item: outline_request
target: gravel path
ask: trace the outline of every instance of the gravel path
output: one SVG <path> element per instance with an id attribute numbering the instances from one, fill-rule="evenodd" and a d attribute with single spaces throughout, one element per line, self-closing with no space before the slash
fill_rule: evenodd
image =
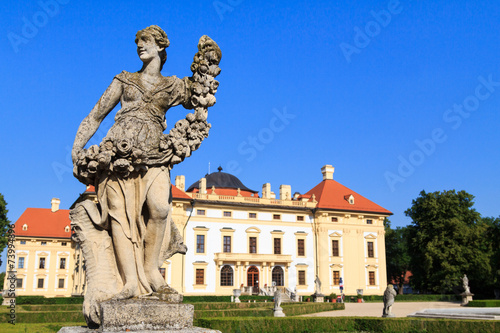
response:
<path id="1" fill-rule="evenodd" d="M 382 317 L 383 303 L 345 303 L 345 310 L 339 310 L 302 315 L 308 317 L 344 317 L 349 316 L 372 317 Z M 420 310 L 434 308 L 460 308 L 460 303 L 456 302 L 398 302 L 396 301 L 392 308 L 392 313 L 397 317 L 406 317 L 407 315 Z"/>

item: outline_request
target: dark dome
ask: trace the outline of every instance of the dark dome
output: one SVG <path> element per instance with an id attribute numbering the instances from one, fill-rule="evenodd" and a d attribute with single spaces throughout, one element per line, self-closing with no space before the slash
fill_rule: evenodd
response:
<path id="1" fill-rule="evenodd" d="M 219 172 L 214 172 L 205 176 L 206 180 L 206 188 L 209 189 L 213 187 L 218 188 L 241 189 L 241 191 L 246 191 L 254 193 L 258 193 L 258 191 L 255 191 L 248 188 L 235 176 L 221 171 L 223 169 L 219 167 Z M 199 189 L 199 181 L 194 182 L 185 192 L 189 192 L 195 189 Z"/>

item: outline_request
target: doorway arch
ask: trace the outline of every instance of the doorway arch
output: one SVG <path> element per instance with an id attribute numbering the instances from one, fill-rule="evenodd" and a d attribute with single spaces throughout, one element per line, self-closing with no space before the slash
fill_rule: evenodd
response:
<path id="1" fill-rule="evenodd" d="M 259 271 L 257 267 L 256 266 L 252 266 L 248 268 L 247 273 L 247 286 L 252 286 L 253 288 L 253 290 L 258 290 L 259 286 Z"/>

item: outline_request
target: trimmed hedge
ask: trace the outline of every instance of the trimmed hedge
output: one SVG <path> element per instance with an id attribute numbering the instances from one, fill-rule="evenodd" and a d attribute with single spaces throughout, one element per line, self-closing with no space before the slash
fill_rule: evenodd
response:
<path id="1" fill-rule="evenodd" d="M 43 296 L 18 296 L 16 299 L 16 305 L 31 304 L 83 304 L 83 297 L 61 297 L 47 298 Z"/>
<path id="2" fill-rule="evenodd" d="M 500 330 L 500 321 L 449 320 L 445 319 L 381 318 L 347 317 L 302 317 L 280 318 L 270 317 L 268 318 L 201 318 L 196 321 L 196 325 L 201 327 L 219 330 L 223 332 L 272 332 L 276 333 L 283 332 L 289 333 L 298 332 L 331 332 L 338 331 L 357 332 L 361 331 L 368 332 L 446 332 L 462 333 L 479 332 L 495 332 Z"/>
<path id="3" fill-rule="evenodd" d="M 221 309 L 199 310 L 195 310 L 194 319 L 204 318 L 225 317 L 271 317 L 274 315 L 273 308 L 273 303 L 264 303 L 269 305 L 264 307 L 244 308 Z M 326 311 L 341 310 L 345 310 L 345 305 L 341 303 L 310 303 L 308 304 L 304 303 L 287 303 L 282 304 L 283 312 L 288 316 L 295 316 Z"/>
<path id="4" fill-rule="evenodd" d="M 470 301 L 467 305 L 469 307 L 500 307 L 500 300 L 478 300 L 474 301 Z"/>
<path id="5" fill-rule="evenodd" d="M 47 311 L 42 311 L 38 312 L 16 312 L 16 323 L 47 323 L 70 322 L 86 322 L 81 311 L 63 311 L 59 312 Z M 0 313 L 0 322 L 7 322 L 10 320 L 9 313 Z"/>
<path id="6" fill-rule="evenodd" d="M 395 299 L 397 303 L 399 301 L 407 302 L 438 301 L 461 301 L 461 295 L 431 294 L 406 294 L 404 295 L 397 295 Z M 366 302 L 383 302 L 383 295 L 364 295 L 362 299 Z M 354 298 L 353 302 L 357 302 L 357 295 L 345 295 L 345 302 L 351 302 L 351 298 Z"/>
<path id="7" fill-rule="evenodd" d="M 77 304 L 47 305 L 31 305 L 27 304 L 29 305 L 21 305 L 20 308 L 25 311 L 34 312 L 55 311 L 82 311 L 82 306 L 81 304 Z"/>

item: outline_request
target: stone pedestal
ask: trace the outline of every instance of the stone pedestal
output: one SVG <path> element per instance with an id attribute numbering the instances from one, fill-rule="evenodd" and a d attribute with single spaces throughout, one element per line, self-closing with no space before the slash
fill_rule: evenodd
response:
<path id="1" fill-rule="evenodd" d="M 118 301 L 112 300 L 101 303 L 101 313 L 102 323 L 101 327 L 104 332 L 116 332 L 130 330 L 130 331 L 149 330 L 161 330 L 172 329 L 177 330 L 192 327 L 193 323 L 194 310 L 194 306 L 189 304 L 170 304 L 159 300 L 145 299 L 131 299 Z"/>
<path id="2" fill-rule="evenodd" d="M 194 306 L 190 304 L 174 304 L 156 299 L 145 299 L 111 300 L 102 302 L 100 306 L 101 317 L 102 323 L 97 332 L 153 332 L 157 333 L 164 332 L 218 332 L 193 326 Z M 58 333 L 79 333 L 96 332 L 86 327 L 63 327 Z"/>
<path id="3" fill-rule="evenodd" d="M 462 301 L 461 306 L 466 306 L 469 302 L 473 300 L 473 298 L 474 294 L 470 293 L 467 293 L 465 292 L 460 294 L 462 297 Z"/>
<path id="4" fill-rule="evenodd" d="M 280 307 L 276 307 L 273 309 L 274 313 L 274 317 L 283 317 L 287 316 L 283 313 L 283 311 L 282 307 L 278 306 Z"/>
<path id="5" fill-rule="evenodd" d="M 321 294 L 313 294 L 314 302 L 324 303 L 324 299 L 325 295 Z"/>
<path id="6" fill-rule="evenodd" d="M 236 303 L 240 303 L 241 302 L 239 298 L 239 297 L 241 294 L 241 290 L 239 289 L 233 289 L 234 302 Z"/>

